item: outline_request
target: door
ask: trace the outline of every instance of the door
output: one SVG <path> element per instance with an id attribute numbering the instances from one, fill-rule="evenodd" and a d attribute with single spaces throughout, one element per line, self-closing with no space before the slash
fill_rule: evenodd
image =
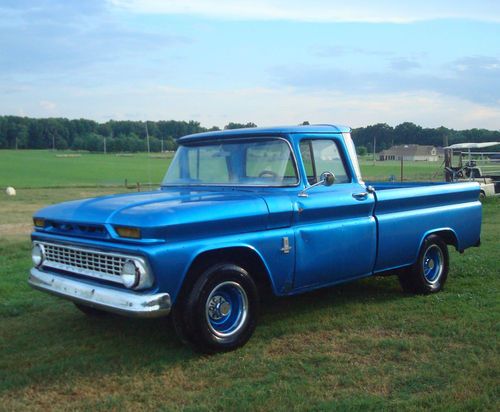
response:
<path id="1" fill-rule="evenodd" d="M 358 182 L 353 171 L 346 160 L 346 154 L 343 150 L 344 146 L 335 138 L 304 138 L 300 144 L 300 151 L 309 184 L 315 184 L 323 171 L 333 172 L 336 178 L 334 184 L 328 187 L 319 186 L 307 191 L 307 197 L 298 197 L 295 212 L 296 268 L 294 282 L 294 289 L 312 288 L 361 277 L 371 274 L 374 266 L 376 254 L 376 224 L 373 214 L 375 202 L 374 195 L 366 190 L 364 183 Z"/>

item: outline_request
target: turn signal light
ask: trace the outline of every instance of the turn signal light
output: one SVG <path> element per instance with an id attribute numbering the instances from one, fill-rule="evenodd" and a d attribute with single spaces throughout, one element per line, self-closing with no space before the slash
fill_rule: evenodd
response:
<path id="1" fill-rule="evenodd" d="M 39 227 L 41 228 L 45 227 L 45 220 L 40 218 L 33 218 L 34 225 L 35 227 Z"/>
<path id="2" fill-rule="evenodd" d="M 141 233 L 139 228 L 123 227 L 115 227 L 116 232 L 122 237 L 127 238 L 132 238 L 137 239 L 141 238 Z"/>

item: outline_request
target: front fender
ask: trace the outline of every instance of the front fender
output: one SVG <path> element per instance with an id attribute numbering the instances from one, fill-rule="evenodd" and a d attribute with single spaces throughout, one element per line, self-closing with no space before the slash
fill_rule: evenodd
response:
<path id="1" fill-rule="evenodd" d="M 174 304 L 178 294 L 182 287 L 192 265 L 200 255 L 212 252 L 228 250 L 236 248 L 242 248 L 255 254 L 260 260 L 268 275 L 273 291 L 276 295 L 285 295 L 292 287 L 295 256 L 295 244 L 293 232 L 290 228 L 279 228 L 281 229 L 270 230 L 239 235 L 234 235 L 198 241 L 178 242 L 171 244 L 165 244 L 151 248 L 151 265 L 158 283 L 159 290 L 170 294 Z M 283 238 L 288 238 L 289 249 L 283 250 Z"/>

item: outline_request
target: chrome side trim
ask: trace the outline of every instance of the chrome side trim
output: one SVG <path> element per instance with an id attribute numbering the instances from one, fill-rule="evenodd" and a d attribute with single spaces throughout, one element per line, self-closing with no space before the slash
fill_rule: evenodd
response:
<path id="1" fill-rule="evenodd" d="M 50 293 L 69 300 L 107 311 L 123 315 L 134 317 L 158 317 L 167 315 L 170 311 L 171 307 L 171 300 L 169 293 L 143 294 L 127 290 L 118 290 L 114 288 L 97 285 L 93 285 L 80 281 L 72 279 L 53 273 L 40 270 L 36 268 L 32 268 L 28 282 L 33 288 Z"/>

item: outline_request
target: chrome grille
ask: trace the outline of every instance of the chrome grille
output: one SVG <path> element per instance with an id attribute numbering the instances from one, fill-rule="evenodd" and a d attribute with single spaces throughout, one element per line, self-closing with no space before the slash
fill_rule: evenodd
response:
<path id="1" fill-rule="evenodd" d="M 118 283 L 122 283 L 119 275 L 124 264 L 129 258 L 123 255 L 101 252 L 92 250 L 41 242 L 36 242 L 43 247 L 45 256 L 42 266 L 44 267 L 53 268 L 81 275 L 97 278 Z"/>

